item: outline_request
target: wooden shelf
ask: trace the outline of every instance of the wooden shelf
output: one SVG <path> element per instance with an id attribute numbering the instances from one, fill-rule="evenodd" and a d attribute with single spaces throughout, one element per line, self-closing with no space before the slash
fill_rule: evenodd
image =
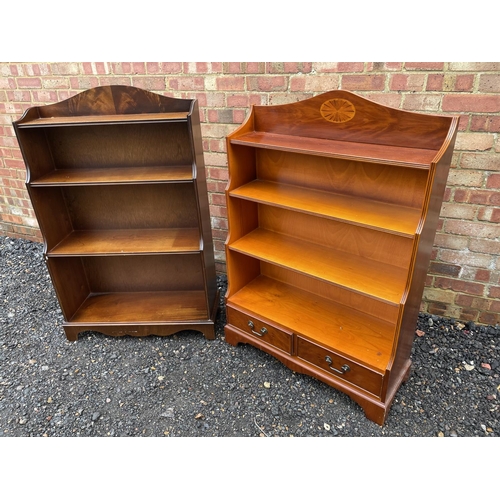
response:
<path id="1" fill-rule="evenodd" d="M 150 323 L 189 322 L 207 319 L 207 305 L 204 291 L 166 291 L 164 292 L 139 292 L 95 294 L 89 296 L 83 303 L 71 319 L 71 323 L 111 324 L 116 323 L 131 324 Z"/>
<path id="2" fill-rule="evenodd" d="M 189 182 L 193 180 L 192 165 L 186 165 L 184 166 L 167 166 L 133 167 L 95 168 L 63 169 L 55 170 L 38 179 L 32 181 L 31 185 L 36 187 L 53 186 L 92 185 L 107 184 L 125 184 L 132 183 L 134 184 L 164 182 Z"/>
<path id="3" fill-rule="evenodd" d="M 19 128 L 57 127 L 62 126 L 84 126 L 114 124 L 142 123 L 163 122 L 186 122 L 189 112 L 177 112 L 175 113 L 144 113 L 111 115 L 97 115 L 75 116 L 59 116 L 39 118 L 24 122 L 19 124 Z"/>
<path id="4" fill-rule="evenodd" d="M 393 304 L 400 304 L 406 284 L 407 273 L 406 269 L 363 258 L 323 246 L 263 229 L 258 228 L 233 243 L 229 245 L 229 249 L 323 280 Z"/>
<path id="5" fill-rule="evenodd" d="M 98 230 L 74 231 L 47 253 L 51 257 L 98 255 L 124 255 L 170 253 L 195 253 L 201 250 L 199 228 L 175 228 L 173 229 L 146 229 Z"/>
<path id="6" fill-rule="evenodd" d="M 394 338 L 395 326 L 372 316 L 286 284 L 261 275 L 229 298 L 228 305 L 233 305 L 281 325 L 310 339 L 346 355 L 383 373 L 389 359 Z"/>
<path id="7" fill-rule="evenodd" d="M 339 141 L 270 133 L 253 131 L 230 139 L 231 144 L 284 151 L 312 155 L 325 156 L 355 161 L 382 163 L 396 166 L 429 169 L 437 151 L 424 149 L 373 144 Z"/>
<path id="8" fill-rule="evenodd" d="M 256 180 L 231 191 L 230 196 L 256 202 L 329 218 L 340 221 L 384 231 L 406 237 L 414 237 L 420 220 L 421 210 L 409 207 L 379 202 L 364 198 L 356 197 L 284 184 L 261 180 Z"/>

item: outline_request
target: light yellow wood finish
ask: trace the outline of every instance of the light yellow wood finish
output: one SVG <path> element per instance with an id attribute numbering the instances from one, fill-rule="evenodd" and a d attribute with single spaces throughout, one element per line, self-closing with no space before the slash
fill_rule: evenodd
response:
<path id="1" fill-rule="evenodd" d="M 363 258 L 327 247 L 310 243 L 264 229 L 258 228 L 229 246 L 231 250 L 240 252 L 253 257 L 309 275 L 393 304 L 398 304 L 401 300 L 405 288 L 407 275 L 405 269 Z"/>
<path id="2" fill-rule="evenodd" d="M 343 252 L 354 256 L 376 261 L 405 269 L 409 263 L 413 246 L 413 239 L 342 222 L 266 205 L 258 205 L 259 227 L 271 231 Z"/>
<path id="3" fill-rule="evenodd" d="M 352 309 L 361 310 L 369 315 L 377 317 L 389 323 L 396 324 L 401 306 L 398 304 L 391 304 L 381 301 L 376 298 L 370 298 L 355 291 L 351 291 L 322 280 L 262 261 L 260 263 L 260 273 L 272 279 L 295 287 Z M 249 257 L 231 252 L 232 253 L 248 260 L 254 260 Z"/>
<path id="4" fill-rule="evenodd" d="M 391 351 L 395 326 L 357 310 L 346 307 L 318 296 L 261 275 L 229 299 L 228 304 L 244 309 L 254 314 L 272 321 L 301 334 L 365 364 L 384 373 Z"/>
<path id="5" fill-rule="evenodd" d="M 232 345 L 247 343 L 267 352 L 296 372 L 312 376 L 344 392 L 363 407 L 367 417 L 382 426 L 397 390 L 409 376 L 411 363 L 410 356 L 418 312 L 458 125 L 458 118 L 419 114 L 386 107 L 349 92 L 337 90 L 288 104 L 268 106 L 254 106 L 245 123 L 227 137 L 229 176 L 227 198 L 229 232 L 226 245 L 228 279 L 226 341 Z M 272 328 L 272 334 L 258 336 L 262 325 Z M 257 327 L 249 330 L 248 322 Z"/>
<path id="6" fill-rule="evenodd" d="M 404 236 L 413 237 L 417 229 L 421 214 L 420 210 L 414 208 L 379 202 L 368 199 L 362 199 L 350 196 L 261 180 L 256 180 L 231 191 L 230 196 L 290 209 L 352 223 L 357 225 L 380 229 L 385 231 Z"/>
<path id="7" fill-rule="evenodd" d="M 250 180 L 257 179 L 350 196 L 358 200 L 377 201 L 403 207 L 411 207 L 421 211 L 424 201 L 428 174 L 426 170 L 392 166 L 383 164 L 360 162 L 345 159 L 317 156 L 309 156 L 301 154 L 265 149 L 257 149 L 256 154 L 256 175 Z M 246 147 L 245 154 L 256 148 Z M 240 183 L 233 187 L 244 185 Z"/>

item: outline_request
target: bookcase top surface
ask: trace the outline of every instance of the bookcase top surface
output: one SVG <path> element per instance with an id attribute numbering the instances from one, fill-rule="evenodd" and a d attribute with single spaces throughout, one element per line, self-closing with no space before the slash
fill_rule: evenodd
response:
<path id="1" fill-rule="evenodd" d="M 342 90 L 333 90 L 301 101 L 277 105 L 254 105 L 245 123 L 230 135 L 230 138 L 251 132 L 275 134 L 360 143 L 425 149 L 437 152 L 450 140 L 458 124 L 458 117 L 426 114 L 398 109 L 380 104 L 348 91 Z"/>
<path id="2" fill-rule="evenodd" d="M 31 107 L 14 124 L 20 127 L 82 124 L 95 122 L 102 123 L 122 121 L 127 122 L 157 120 L 186 120 L 188 115 L 193 111 L 194 99 L 181 99 L 164 96 L 135 87 L 120 85 L 111 85 L 96 87 L 82 92 L 65 100 L 53 104 Z"/>

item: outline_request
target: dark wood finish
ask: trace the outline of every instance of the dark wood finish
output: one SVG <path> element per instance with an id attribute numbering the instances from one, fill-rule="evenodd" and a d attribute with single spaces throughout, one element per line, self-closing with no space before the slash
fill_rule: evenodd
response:
<path id="1" fill-rule="evenodd" d="M 229 180 L 226 192 L 229 228 L 226 246 L 228 280 L 226 341 L 232 344 L 248 343 L 274 356 L 291 369 L 314 377 L 346 393 L 364 409 L 367 418 L 383 425 L 396 392 L 409 375 L 411 364 L 410 356 L 418 312 L 458 126 L 458 118 L 418 114 L 385 107 L 346 91 L 332 91 L 301 102 L 276 106 L 254 106 L 247 120 L 227 138 Z M 261 327 L 268 331 L 259 336 Z"/>
<path id="2" fill-rule="evenodd" d="M 27 168 L 27 187 L 45 242 L 44 253 L 65 321 L 63 326 L 69 340 L 76 340 L 80 332 L 92 330 L 109 335 L 170 335 L 183 330 L 199 330 L 209 339 L 215 338 L 214 324 L 218 306 L 218 297 L 197 100 L 168 98 L 136 88 L 123 86 L 106 86 L 91 89 L 59 103 L 29 109 L 14 126 Z"/>

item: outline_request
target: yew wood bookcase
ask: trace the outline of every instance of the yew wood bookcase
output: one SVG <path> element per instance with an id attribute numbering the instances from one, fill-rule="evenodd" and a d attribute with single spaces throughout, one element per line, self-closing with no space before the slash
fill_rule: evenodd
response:
<path id="1" fill-rule="evenodd" d="M 274 356 L 294 371 L 312 376 L 347 394 L 363 408 L 367 417 L 382 426 L 397 389 L 409 376 L 411 351 L 421 299 L 457 131 L 458 118 L 413 113 L 387 107 L 340 89 L 294 103 L 271 106 L 253 106 L 245 122 L 227 138 L 229 179 L 226 191 L 229 231 L 226 247 L 228 286 L 226 297 L 227 322 L 224 339 L 231 344 L 248 343 Z"/>
<path id="2" fill-rule="evenodd" d="M 198 330 L 210 339 L 215 338 L 214 324 L 218 306 L 218 296 L 198 107 L 197 100 L 171 98 L 136 88 L 118 85 L 93 88 L 59 103 L 31 108 L 13 124 L 27 169 L 27 187 L 44 240 L 44 254 L 64 318 L 64 329 L 68 340 L 77 340 L 79 332 L 94 331 L 109 335 L 170 335 L 182 330 Z"/>

